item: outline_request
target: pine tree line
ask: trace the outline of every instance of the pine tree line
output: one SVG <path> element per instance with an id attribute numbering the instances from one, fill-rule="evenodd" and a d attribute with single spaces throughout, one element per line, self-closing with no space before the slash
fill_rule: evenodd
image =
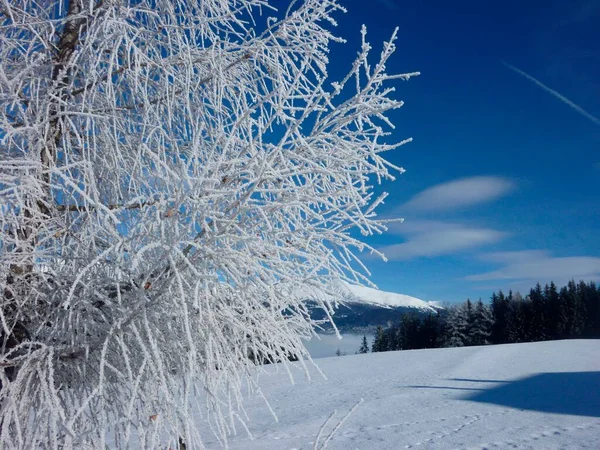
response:
<path id="1" fill-rule="evenodd" d="M 423 317 L 413 314 L 404 315 L 400 322 L 387 329 L 378 327 L 372 346 L 372 352 L 447 347 L 453 347 L 538 341 L 575 338 L 600 338 L 600 288 L 592 282 L 588 283 L 572 281 L 559 290 L 553 282 L 543 288 L 538 283 L 526 297 L 510 292 L 506 295 L 501 291 L 492 294 L 490 305 L 486 305 L 480 300 L 474 303 L 469 300 L 437 313 L 431 313 Z"/>
<path id="2" fill-rule="evenodd" d="M 501 291 L 492 295 L 491 304 L 491 309 L 493 316 L 493 325 L 491 331 L 491 338 L 493 343 L 503 343 L 526 342 L 584 337 L 585 338 L 600 338 L 600 288 L 593 283 L 578 282 L 571 281 L 559 290 L 553 282 L 543 288 L 539 283 L 533 288 L 525 299 L 511 293 L 505 296 Z"/>

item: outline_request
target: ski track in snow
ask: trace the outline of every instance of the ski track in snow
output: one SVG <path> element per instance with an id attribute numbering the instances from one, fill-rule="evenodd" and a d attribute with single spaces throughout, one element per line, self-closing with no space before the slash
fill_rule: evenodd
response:
<path id="1" fill-rule="evenodd" d="M 284 373 L 275 373 L 262 379 L 261 386 L 279 419 L 276 423 L 265 406 L 255 398 L 249 399 L 247 410 L 251 420 L 248 425 L 255 439 L 241 433 L 232 437 L 229 444 L 232 450 L 312 449 L 320 428 L 334 409 L 338 411 L 322 434 L 321 443 L 337 423 L 361 397 L 364 401 L 342 426 L 328 444 L 327 449 L 479 449 L 600 449 L 600 385 L 577 385 L 575 393 L 580 400 L 578 405 L 568 404 L 560 405 L 561 388 L 556 393 L 556 404 L 547 409 L 549 399 L 540 396 L 555 377 L 567 388 L 581 373 L 585 380 L 600 380 L 600 340 L 573 340 L 496 346 L 392 352 L 320 359 L 316 362 L 329 378 L 325 381 L 315 373 L 312 381 L 306 381 L 298 372 L 295 385 L 291 385 Z M 469 400 L 468 396 L 484 394 L 508 387 L 506 399 L 501 394 L 497 402 Z M 216 440 L 211 440 L 207 429 L 204 435 L 208 449 L 221 448 Z M 526 386 L 528 394 L 512 398 L 510 392 L 518 392 L 519 386 Z M 520 405 L 530 397 L 532 405 Z"/>

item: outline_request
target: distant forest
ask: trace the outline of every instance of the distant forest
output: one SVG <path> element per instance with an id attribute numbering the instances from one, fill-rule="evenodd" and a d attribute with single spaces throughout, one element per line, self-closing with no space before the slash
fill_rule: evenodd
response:
<path id="1" fill-rule="evenodd" d="M 386 329 L 379 327 L 371 347 L 372 352 L 417 349 L 513 343 L 576 338 L 600 338 L 600 288 L 593 283 L 571 281 L 559 290 L 553 282 L 542 288 L 539 282 L 525 298 L 519 294 L 510 292 L 506 295 L 501 291 L 493 294 L 489 306 L 480 301 L 474 302 L 468 301 L 428 315 L 407 314 L 403 316 L 400 322 Z M 365 353 L 369 350 L 364 337 L 359 353 Z"/>

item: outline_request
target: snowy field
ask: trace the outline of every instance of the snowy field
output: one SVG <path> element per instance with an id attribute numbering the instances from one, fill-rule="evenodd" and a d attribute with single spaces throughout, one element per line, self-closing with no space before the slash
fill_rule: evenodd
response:
<path id="1" fill-rule="evenodd" d="M 306 381 L 300 371 L 296 374 L 295 385 L 291 386 L 283 372 L 262 379 L 263 390 L 279 419 L 277 423 L 262 402 L 250 400 L 248 410 L 253 441 L 245 434 L 231 437 L 231 449 L 312 449 L 319 430 L 332 412 L 338 410 L 320 439 L 321 444 L 338 421 L 363 397 L 363 402 L 339 429 L 328 444 L 327 449 L 508 449 L 600 449 L 600 341 L 575 340 L 495 346 L 391 352 L 319 359 L 317 363 L 329 379 L 323 380 L 314 370 L 312 382 Z M 208 448 L 220 448 L 216 440 L 210 440 L 207 431 L 205 442 Z"/>

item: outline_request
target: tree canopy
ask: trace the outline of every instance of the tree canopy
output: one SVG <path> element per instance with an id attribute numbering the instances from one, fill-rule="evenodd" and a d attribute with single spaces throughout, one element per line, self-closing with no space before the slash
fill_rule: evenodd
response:
<path id="1" fill-rule="evenodd" d="M 0 3 L 0 289 L 3 293 L 0 321 L 2 326 L 0 445 L 7 448 L 102 448 L 109 435 L 120 445 L 154 449 L 161 444 L 176 446 L 180 438 L 193 446 L 202 442 L 191 417 L 204 409 L 222 441 L 243 422 L 241 392 L 244 385 L 252 386 L 256 363 L 307 358 L 302 339 L 311 336 L 313 324 L 298 293 L 310 288 L 325 311 L 331 312 L 330 280 L 368 281 L 357 253 L 371 249 L 355 236 L 384 232 L 386 223 L 374 214 L 385 195 L 376 196 L 372 185 L 403 170 L 388 163 L 381 154 L 404 144 L 387 138 L 391 124 L 385 115 L 403 104 L 393 98 L 393 80 L 405 80 L 416 74 L 388 75 L 385 66 L 395 50 L 395 33 L 375 60 L 363 29 L 359 54 L 345 77 L 333 81 L 326 75 L 330 44 L 335 41 L 333 14 L 344 9 L 334 0 L 293 1 L 279 12 L 266 0 L 89 0 L 49 1 L 21 0 Z"/>

